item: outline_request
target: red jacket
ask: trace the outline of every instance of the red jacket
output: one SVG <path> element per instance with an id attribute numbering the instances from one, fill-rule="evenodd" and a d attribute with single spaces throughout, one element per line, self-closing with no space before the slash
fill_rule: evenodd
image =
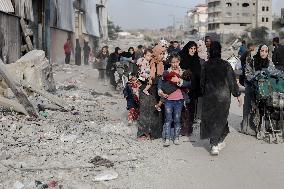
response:
<path id="1" fill-rule="evenodd" d="M 65 54 L 71 54 L 72 50 L 72 47 L 71 42 L 66 42 L 64 45 L 64 50 Z"/>

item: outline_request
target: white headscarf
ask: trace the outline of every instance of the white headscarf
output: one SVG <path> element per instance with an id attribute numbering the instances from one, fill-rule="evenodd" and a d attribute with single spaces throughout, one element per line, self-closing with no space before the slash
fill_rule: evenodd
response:
<path id="1" fill-rule="evenodd" d="M 204 41 L 202 40 L 200 40 L 196 42 L 198 50 L 198 56 L 202 59 L 206 61 L 208 60 L 208 57 L 207 48 Z"/>

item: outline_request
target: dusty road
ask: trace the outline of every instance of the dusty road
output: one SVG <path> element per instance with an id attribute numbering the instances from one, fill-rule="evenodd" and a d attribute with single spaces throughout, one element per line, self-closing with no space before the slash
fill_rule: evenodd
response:
<path id="1" fill-rule="evenodd" d="M 48 117 L 37 122 L 27 120 L 24 116 L 14 115 L 2 115 L 0 120 L 1 126 L 1 136 L 0 147 L 1 151 L 6 153 L 11 157 L 7 158 L 0 156 L 0 189 L 28 189 L 37 188 L 32 184 L 37 180 L 46 182 L 54 180 L 65 189 L 79 189 L 92 188 L 101 189 L 106 188 L 129 189 L 186 189 L 190 188 L 197 189 L 257 189 L 280 188 L 284 185 L 284 151 L 283 144 L 267 144 L 252 137 L 241 134 L 238 131 L 241 120 L 242 110 L 238 107 L 235 99 L 232 100 L 229 122 L 231 132 L 226 140 L 227 146 L 217 158 L 209 155 L 208 141 L 199 141 L 198 123 L 195 127 L 194 134 L 191 138 L 182 137 L 182 145 L 163 148 L 161 140 L 145 141 L 137 141 L 135 137 L 136 128 L 127 126 L 126 115 L 126 103 L 121 94 L 115 94 L 111 92 L 108 86 L 103 86 L 97 79 L 98 72 L 89 66 L 65 66 L 55 67 L 55 79 L 59 88 L 58 95 L 71 105 L 75 106 L 77 112 L 64 112 L 48 111 Z M 118 179 L 102 182 L 95 182 L 94 178 L 100 173 L 110 169 L 118 173 Z M 100 156 L 114 163 L 111 168 L 103 166 L 92 166 L 89 161 L 96 156 Z M 61 88 L 71 84 L 77 86 L 69 91 Z M 18 183 L 22 183 L 23 187 L 16 187 Z"/>

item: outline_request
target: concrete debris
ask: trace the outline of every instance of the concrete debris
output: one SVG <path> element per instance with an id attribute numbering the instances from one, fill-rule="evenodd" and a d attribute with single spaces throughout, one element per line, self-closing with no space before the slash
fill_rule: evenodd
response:
<path id="1" fill-rule="evenodd" d="M 136 132 L 137 128 L 127 126 L 126 115 L 125 100 L 122 96 L 113 94 L 109 89 L 99 83 L 95 83 L 97 80 L 98 74 L 97 70 L 84 66 L 80 67 L 69 65 L 54 65 L 55 80 L 57 86 L 66 86 L 70 85 L 70 80 L 77 82 L 72 84 L 79 88 L 76 90 L 64 90 L 64 88 L 58 87 L 56 96 L 71 107 L 73 107 L 71 112 L 45 108 L 49 100 L 41 95 L 30 97 L 32 103 L 37 105 L 40 114 L 47 118 L 41 119 L 33 119 L 31 117 L 4 111 L 0 108 L 0 131 L 1 135 L 0 140 L 0 189 L 13 188 L 13 186 L 24 189 L 38 189 L 35 185 L 35 180 L 40 181 L 44 184 L 48 184 L 52 180 L 58 182 L 56 188 L 69 189 L 73 188 L 76 189 L 93 188 L 97 189 L 116 188 L 134 188 L 125 181 L 127 177 L 129 170 L 135 170 L 130 167 L 141 167 L 141 163 L 146 157 L 152 157 L 164 148 L 147 145 L 147 140 L 144 144 L 136 140 Z M 94 180 L 110 180 L 106 185 L 103 183 L 94 183 Z M 109 172 L 103 173 L 110 168 L 115 169 L 117 172 Z M 92 91 L 96 91 L 96 94 L 91 94 Z M 65 73 L 70 71 L 70 75 Z"/>
<path id="2" fill-rule="evenodd" d="M 64 142 L 74 142 L 77 138 L 77 136 L 75 135 L 67 135 L 63 134 L 60 138 L 61 141 Z"/>
<path id="3" fill-rule="evenodd" d="M 18 181 L 16 181 L 13 186 L 13 189 L 22 189 L 26 186 L 24 184 Z"/>
<path id="4" fill-rule="evenodd" d="M 60 86 L 59 89 L 64 90 L 68 90 L 66 91 L 71 90 L 77 90 L 78 88 L 76 85 L 72 84 L 70 85 L 64 86 Z"/>
<path id="5" fill-rule="evenodd" d="M 31 86 L 35 88 L 44 90 L 49 91 L 55 91 L 55 82 L 53 76 L 52 68 L 50 63 L 49 62 L 45 57 L 45 52 L 41 50 L 32 50 L 26 54 L 14 63 L 10 64 L 7 64 L 6 67 L 11 74 L 15 77 L 17 81 L 22 82 L 24 82 Z"/>
<path id="6" fill-rule="evenodd" d="M 101 172 L 101 173 L 96 176 L 95 175 L 94 181 L 108 181 L 113 180 L 118 178 L 118 173 L 113 170 L 108 170 Z"/>
<path id="7" fill-rule="evenodd" d="M 108 168 L 115 166 L 114 165 L 114 163 L 106 159 L 99 156 L 95 156 L 97 157 L 92 158 L 89 163 L 95 164 L 93 165 L 96 167 L 100 166 L 104 166 Z"/>

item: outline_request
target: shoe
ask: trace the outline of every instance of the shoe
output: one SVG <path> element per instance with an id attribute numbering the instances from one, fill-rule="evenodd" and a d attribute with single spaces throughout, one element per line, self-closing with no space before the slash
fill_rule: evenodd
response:
<path id="1" fill-rule="evenodd" d="M 180 140 L 179 139 L 175 139 L 174 142 L 175 145 L 180 145 Z"/>
<path id="2" fill-rule="evenodd" d="M 132 126 L 133 122 L 134 121 L 128 121 L 128 126 Z"/>
<path id="3" fill-rule="evenodd" d="M 226 147 L 226 143 L 224 142 L 222 142 L 218 144 L 219 151 L 220 150 L 221 150 L 225 148 Z"/>
<path id="4" fill-rule="evenodd" d="M 212 146 L 211 151 L 211 155 L 219 155 L 219 147 L 217 146 Z"/>
<path id="5" fill-rule="evenodd" d="M 163 146 L 166 147 L 170 146 L 170 140 L 168 139 L 166 139 Z"/>

